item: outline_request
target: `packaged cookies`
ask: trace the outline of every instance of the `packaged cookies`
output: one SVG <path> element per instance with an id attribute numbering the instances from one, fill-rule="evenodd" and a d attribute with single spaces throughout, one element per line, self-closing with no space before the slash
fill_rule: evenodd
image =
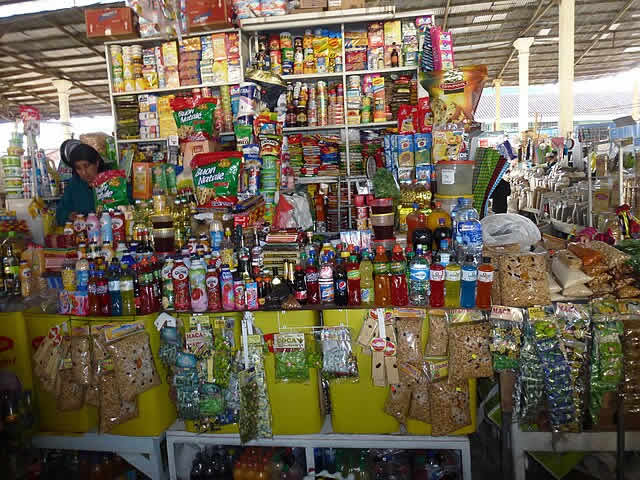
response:
<path id="1" fill-rule="evenodd" d="M 550 295 L 548 281 L 546 273 L 546 260 L 544 254 L 526 253 L 528 254 L 519 254 L 505 255 L 500 258 L 500 268 L 499 275 L 502 304 L 506 306 L 523 307 L 538 305 L 545 305 L 550 303 Z"/>

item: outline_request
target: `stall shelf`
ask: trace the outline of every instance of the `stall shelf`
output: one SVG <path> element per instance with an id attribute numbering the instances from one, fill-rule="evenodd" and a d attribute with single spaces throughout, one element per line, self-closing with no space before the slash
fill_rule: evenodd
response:
<path id="1" fill-rule="evenodd" d="M 574 451 L 587 452 L 617 452 L 616 432 L 589 432 L 554 434 L 550 432 L 523 432 L 517 423 L 513 423 L 511 427 L 511 451 L 514 471 L 513 480 L 525 480 L 526 474 L 527 457 L 526 452 L 532 451 L 543 452 L 553 452 L 557 453 Z M 640 450 L 640 432 L 624 432 L 624 451 L 635 451 Z"/>
<path id="2" fill-rule="evenodd" d="M 112 452 L 117 454 L 148 477 L 154 480 L 161 480 L 168 477 L 161 445 L 165 438 L 165 432 L 158 436 L 148 437 L 139 437 L 103 434 L 89 432 L 81 435 L 61 434 L 51 434 L 43 433 L 36 435 L 32 438 L 32 443 L 35 448 L 108 452 Z"/>
<path id="3" fill-rule="evenodd" d="M 251 442 L 247 445 L 265 447 L 298 447 L 305 448 L 307 467 L 309 473 L 315 472 L 314 453 L 313 448 L 386 448 L 411 449 L 457 450 L 461 451 L 463 480 L 471 480 L 471 468 L 470 445 L 468 437 L 464 436 L 446 436 L 438 437 L 411 435 L 360 435 L 338 434 L 332 433 L 331 422 L 327 420 L 321 433 L 308 435 L 276 435 L 270 439 L 262 439 Z M 175 445 L 180 444 L 195 444 L 200 446 L 215 445 L 240 445 L 239 434 L 198 434 L 185 431 L 183 422 L 177 421 L 166 433 L 169 470 L 170 480 L 177 480 L 175 456 Z"/>

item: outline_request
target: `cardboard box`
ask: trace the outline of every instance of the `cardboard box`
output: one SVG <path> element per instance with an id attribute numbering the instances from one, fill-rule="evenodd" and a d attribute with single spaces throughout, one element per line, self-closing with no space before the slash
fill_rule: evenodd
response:
<path id="1" fill-rule="evenodd" d="M 328 10 L 341 10 L 361 8 L 365 8 L 365 0 L 328 0 Z"/>
<path id="2" fill-rule="evenodd" d="M 200 31 L 215 28 L 223 28 L 232 26 L 232 0 L 187 0 L 187 6 L 186 11 L 188 31 Z"/>
<path id="3" fill-rule="evenodd" d="M 220 151 L 220 146 L 215 140 L 203 140 L 205 141 L 187 142 L 182 144 L 181 146 L 183 153 L 183 164 L 184 168 L 189 170 L 189 177 L 191 174 L 191 161 L 194 156 L 198 154 L 215 152 Z"/>
<path id="4" fill-rule="evenodd" d="M 327 0 L 300 0 L 300 7 L 298 7 L 302 9 L 317 8 L 326 8 L 328 3 Z"/>
<path id="5" fill-rule="evenodd" d="M 138 36 L 137 29 L 137 18 L 131 8 L 125 7 L 120 8 L 86 9 L 85 16 L 87 38 L 135 38 Z"/>

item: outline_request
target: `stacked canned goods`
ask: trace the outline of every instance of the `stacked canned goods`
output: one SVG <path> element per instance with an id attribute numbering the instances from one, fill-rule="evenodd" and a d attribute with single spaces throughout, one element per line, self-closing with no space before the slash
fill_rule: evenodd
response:
<path id="1" fill-rule="evenodd" d="M 120 93 L 125 91 L 124 87 L 123 64 L 123 56 L 122 47 L 118 45 L 110 45 L 109 49 L 111 62 L 112 89 L 114 93 Z"/>

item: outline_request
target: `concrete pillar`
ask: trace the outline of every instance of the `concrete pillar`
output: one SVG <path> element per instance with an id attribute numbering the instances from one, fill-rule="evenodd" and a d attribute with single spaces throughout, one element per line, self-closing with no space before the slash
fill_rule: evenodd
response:
<path id="1" fill-rule="evenodd" d="M 63 136 L 65 140 L 72 138 L 72 130 L 70 121 L 69 92 L 73 85 L 70 81 L 62 79 L 52 80 L 52 83 L 58 92 L 59 108 L 60 121 L 63 125 Z"/>
<path id="2" fill-rule="evenodd" d="M 501 122 L 501 88 L 503 81 L 502 79 L 494 79 L 494 85 L 495 93 L 494 91 L 495 99 L 495 124 L 494 131 L 502 131 Z"/>
<path id="3" fill-rule="evenodd" d="M 559 0 L 559 63 L 558 67 L 559 77 L 559 105 L 560 109 L 559 122 L 559 132 L 561 136 L 565 137 L 573 132 L 574 102 L 573 90 L 574 74 L 575 11 L 575 0 Z"/>
<path id="4" fill-rule="evenodd" d="M 519 131 L 522 132 L 527 131 L 529 122 L 528 101 L 529 71 L 529 50 L 534 41 L 534 37 L 523 37 L 514 41 L 513 45 L 518 50 L 519 72 Z"/>

